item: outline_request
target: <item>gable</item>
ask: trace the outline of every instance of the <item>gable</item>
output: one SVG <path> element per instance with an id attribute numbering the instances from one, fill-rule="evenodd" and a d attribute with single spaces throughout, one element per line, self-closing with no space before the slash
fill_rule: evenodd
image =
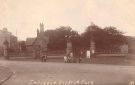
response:
<path id="1" fill-rule="evenodd" d="M 33 44 L 36 39 L 37 38 L 27 38 L 26 41 L 26 45 L 33 45 Z"/>

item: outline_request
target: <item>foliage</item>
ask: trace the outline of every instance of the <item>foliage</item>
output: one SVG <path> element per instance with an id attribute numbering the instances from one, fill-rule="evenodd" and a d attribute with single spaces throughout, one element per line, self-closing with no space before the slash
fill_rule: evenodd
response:
<path id="1" fill-rule="evenodd" d="M 65 50 L 66 48 L 67 40 L 67 36 L 71 35 L 75 35 L 77 32 L 71 29 L 73 28 L 66 26 L 62 26 L 58 28 L 57 28 L 54 30 L 49 30 L 45 31 L 45 34 L 48 35 L 50 40 L 49 39 L 49 43 L 48 48 L 51 50 Z"/>
<path id="2" fill-rule="evenodd" d="M 102 28 L 98 26 L 93 24 L 93 25 L 88 26 L 86 29 L 86 30 L 82 35 L 84 40 L 83 40 L 85 44 L 85 47 L 89 47 L 90 42 L 91 40 L 95 42 L 96 44 L 96 49 L 99 50 L 104 50 L 102 49 L 107 50 L 111 50 L 115 49 L 114 50 L 119 48 L 119 46 L 126 43 L 126 38 L 121 31 L 118 30 L 114 27 L 105 27 L 103 30 Z"/>
<path id="3" fill-rule="evenodd" d="M 126 38 L 121 31 L 117 30 L 117 28 L 115 27 L 105 27 L 104 29 L 94 24 L 93 24 L 89 26 L 88 26 L 85 31 L 85 32 L 81 33 L 83 34 L 78 34 L 78 32 L 74 30 L 72 30 L 72 28 L 68 26 L 62 26 L 53 30 L 49 30 L 45 31 L 45 34 L 49 36 L 49 43 L 48 48 L 51 50 L 64 50 L 66 49 L 67 41 L 68 37 L 72 37 L 70 38 L 71 40 L 73 45 L 73 49 L 75 50 L 84 49 L 89 49 L 90 47 L 90 41 L 94 41 L 96 45 L 96 49 L 99 50 L 104 50 L 102 49 L 107 50 L 114 49 L 114 50 L 119 48 L 119 46 L 126 43 Z"/>

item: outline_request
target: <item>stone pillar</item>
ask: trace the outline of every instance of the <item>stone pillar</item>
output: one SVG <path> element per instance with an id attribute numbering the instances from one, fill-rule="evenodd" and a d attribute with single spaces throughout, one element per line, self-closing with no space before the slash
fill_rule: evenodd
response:
<path id="1" fill-rule="evenodd" d="M 72 54 L 73 56 L 73 52 L 71 55 L 72 49 L 72 42 L 71 41 L 67 41 L 67 45 L 66 52 L 66 56 L 68 60 L 68 62 L 72 62 L 71 59 L 72 61 L 71 56 Z M 72 56 L 72 58 L 73 58 L 73 57 Z"/>
<path id="2" fill-rule="evenodd" d="M 33 58 L 36 59 L 40 57 L 40 52 L 39 45 L 34 45 L 33 48 Z"/>
<path id="3" fill-rule="evenodd" d="M 48 46 L 48 37 L 44 37 L 44 39 L 42 36 L 41 41 L 41 45 L 40 43 L 41 48 L 40 55 L 42 61 L 46 60 L 45 61 L 47 60 L 47 54 L 48 56 L 47 50 L 48 52 L 47 46 L 48 48 L 47 44 Z"/>
<path id="4" fill-rule="evenodd" d="M 96 42 L 92 41 L 90 43 L 90 54 L 93 55 L 95 54 L 95 43 Z"/>
<path id="5" fill-rule="evenodd" d="M 8 52 L 9 48 L 9 43 L 6 39 L 3 44 L 4 52 L 3 50 L 5 59 L 9 59 L 9 50 Z"/>
<path id="6" fill-rule="evenodd" d="M 47 43 L 44 41 L 42 41 L 41 48 L 41 54 L 45 55 L 47 52 Z"/>
<path id="7" fill-rule="evenodd" d="M 38 55 L 37 57 L 37 50 L 35 48 L 33 51 L 33 55 L 34 59 L 37 59 Z"/>
<path id="8" fill-rule="evenodd" d="M 70 53 L 71 51 L 72 53 L 72 42 L 70 41 L 67 42 L 66 54 L 69 55 Z"/>

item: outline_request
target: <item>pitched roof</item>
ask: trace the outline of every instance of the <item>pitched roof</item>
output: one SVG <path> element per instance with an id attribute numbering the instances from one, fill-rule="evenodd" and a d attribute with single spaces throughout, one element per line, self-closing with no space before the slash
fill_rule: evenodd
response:
<path id="1" fill-rule="evenodd" d="M 33 45 L 33 44 L 36 39 L 37 38 L 27 38 L 26 41 L 26 45 Z"/>

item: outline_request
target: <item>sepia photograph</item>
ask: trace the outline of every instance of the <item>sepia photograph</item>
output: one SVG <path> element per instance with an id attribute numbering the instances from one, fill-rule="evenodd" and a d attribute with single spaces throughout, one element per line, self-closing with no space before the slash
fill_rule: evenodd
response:
<path id="1" fill-rule="evenodd" d="M 0 85 L 135 85 L 135 0 L 0 0 Z"/>

